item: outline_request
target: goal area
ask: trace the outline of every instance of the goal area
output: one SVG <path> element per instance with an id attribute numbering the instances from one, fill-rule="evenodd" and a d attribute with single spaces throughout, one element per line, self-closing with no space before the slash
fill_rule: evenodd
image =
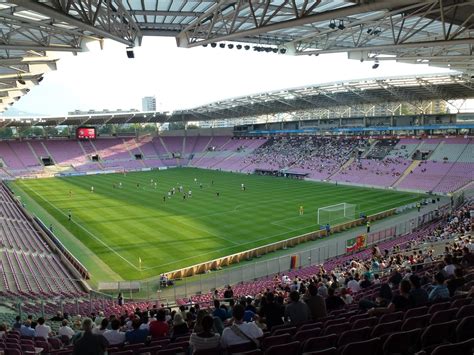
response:
<path id="1" fill-rule="evenodd" d="M 324 225 L 329 224 L 331 225 L 355 219 L 356 208 L 356 204 L 342 203 L 333 205 L 318 208 L 317 213 L 317 223 L 320 225 Z"/>

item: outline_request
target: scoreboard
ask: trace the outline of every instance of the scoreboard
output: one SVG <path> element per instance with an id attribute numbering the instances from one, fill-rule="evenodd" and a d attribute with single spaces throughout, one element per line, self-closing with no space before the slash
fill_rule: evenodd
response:
<path id="1" fill-rule="evenodd" d="M 86 140 L 95 139 L 96 137 L 96 128 L 94 127 L 78 127 L 76 131 L 76 138 L 82 140 Z"/>

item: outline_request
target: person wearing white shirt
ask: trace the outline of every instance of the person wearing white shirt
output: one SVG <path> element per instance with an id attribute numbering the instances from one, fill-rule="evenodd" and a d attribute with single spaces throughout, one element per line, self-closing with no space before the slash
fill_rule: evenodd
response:
<path id="1" fill-rule="evenodd" d="M 232 345 L 244 343 L 249 342 L 258 342 L 257 338 L 261 337 L 263 335 L 263 331 L 253 322 L 247 323 L 243 322 L 244 313 L 245 311 L 243 305 L 237 304 L 233 309 L 233 317 L 234 321 L 232 326 L 225 328 L 222 334 L 221 339 L 221 347 L 225 349 Z"/>
<path id="2" fill-rule="evenodd" d="M 36 327 L 35 328 L 35 336 L 40 337 L 44 337 L 42 338 L 47 339 L 51 333 L 51 329 L 49 326 L 45 325 L 44 326 L 45 321 L 43 317 L 39 317 L 41 318 L 38 318 L 38 323 Z"/>
<path id="3" fill-rule="evenodd" d="M 111 323 L 111 327 L 112 329 L 104 332 L 103 335 L 107 340 L 108 341 L 110 346 L 122 344 L 125 342 L 125 333 L 119 330 L 120 326 L 120 322 L 118 319 L 114 319 Z"/>
<path id="4" fill-rule="evenodd" d="M 62 322 L 62 326 L 58 329 L 58 335 L 61 336 L 65 336 L 69 339 L 73 338 L 72 337 L 75 333 L 73 329 L 68 326 L 68 322 L 65 318 Z"/>
<path id="5" fill-rule="evenodd" d="M 351 275 L 350 280 L 347 284 L 347 288 L 349 288 L 350 289 L 352 293 L 356 293 L 360 291 L 361 288 L 359 284 L 356 280 L 352 278 L 352 276 Z"/>

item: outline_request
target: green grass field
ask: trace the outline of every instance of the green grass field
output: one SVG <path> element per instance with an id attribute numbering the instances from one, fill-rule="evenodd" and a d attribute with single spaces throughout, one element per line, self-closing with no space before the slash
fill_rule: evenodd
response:
<path id="1" fill-rule="evenodd" d="M 189 168 L 178 168 L 169 170 L 116 174 L 30 180 L 18 180 L 10 184 L 15 193 L 21 196 L 29 209 L 48 224 L 52 223 L 55 233 L 72 253 L 86 266 L 96 279 L 103 280 L 117 279 L 134 280 L 156 276 L 162 273 L 270 243 L 308 232 L 320 228 L 316 223 L 317 208 L 344 202 L 357 205 L 356 217 L 361 211 L 368 215 L 419 200 L 421 195 L 374 189 L 362 188 L 262 176 L 237 174 Z M 192 198 L 184 200 L 180 193 L 164 200 L 167 190 L 183 185 L 185 191 L 192 190 Z M 300 204 L 304 206 L 304 216 L 299 215 Z M 72 212 L 72 221 L 68 221 L 68 210 Z M 151 179 L 158 182 L 156 188 L 150 183 Z M 246 191 L 241 191 L 240 184 L 245 183 Z M 89 190 L 94 185 L 94 194 Z M 117 187 L 121 181 L 122 188 Z"/>

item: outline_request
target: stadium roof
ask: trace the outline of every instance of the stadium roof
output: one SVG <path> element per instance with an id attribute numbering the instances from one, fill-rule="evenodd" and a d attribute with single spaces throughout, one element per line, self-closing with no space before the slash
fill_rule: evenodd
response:
<path id="1" fill-rule="evenodd" d="M 28 91 L 28 85 L 34 85 L 45 71 L 55 69 L 54 51 L 80 52 L 85 48 L 84 43 L 90 40 L 112 39 L 130 47 L 140 44 L 142 36 L 175 36 L 179 46 L 190 47 L 229 41 L 255 44 L 258 49 L 296 55 L 317 55 L 326 53 L 345 52 L 353 59 L 377 61 L 392 60 L 411 63 L 421 63 L 454 69 L 470 75 L 473 73 L 474 17 L 474 0 L 262 0 L 258 1 L 230 0 L 177 0 L 155 1 L 131 0 L 12 0 L 0 3 L 0 26 L 2 33 L 0 44 L 0 80 L 5 79 L 0 104 L 0 112 Z M 24 63 L 30 61 L 43 61 L 41 66 Z"/>
<path id="2" fill-rule="evenodd" d="M 218 120 L 245 117 L 252 117 L 261 115 L 340 106 L 350 106 L 394 102 L 408 102 L 415 103 L 432 100 L 450 100 L 474 98 L 474 79 L 468 75 L 437 74 L 417 77 L 393 77 L 335 82 L 311 86 L 301 87 L 240 97 L 212 103 L 195 108 L 171 112 L 135 112 L 92 114 L 51 117 L 33 117 L 10 119 L 0 119 L 0 127 L 12 126 L 17 127 L 26 126 L 91 125 L 137 123 L 151 123 L 180 122 Z"/>

